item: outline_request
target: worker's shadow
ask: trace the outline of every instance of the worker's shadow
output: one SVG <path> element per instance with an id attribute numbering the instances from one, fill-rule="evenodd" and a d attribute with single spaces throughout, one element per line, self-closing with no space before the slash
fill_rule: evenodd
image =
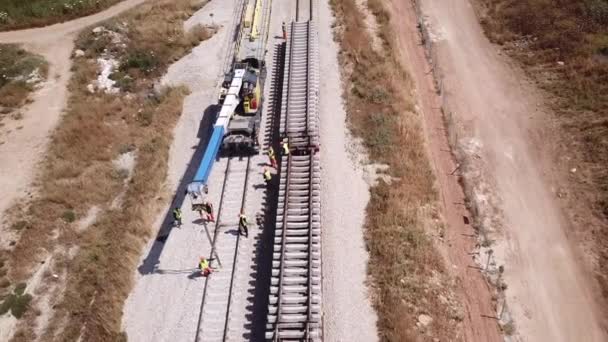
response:
<path id="1" fill-rule="evenodd" d="M 193 155 L 179 184 L 172 200 L 165 214 L 163 221 L 152 246 L 142 263 L 138 268 L 139 273 L 143 275 L 154 273 L 158 266 L 159 260 L 173 226 L 172 210 L 176 207 L 181 207 L 185 199 L 187 186 L 193 179 L 200 165 L 213 130 L 213 126 L 220 108 L 218 104 L 214 104 L 205 109 L 197 134 L 200 143 L 193 147 L 194 151 Z"/>
<path id="2" fill-rule="evenodd" d="M 198 272 L 199 274 L 200 272 L 198 269 L 194 268 L 190 268 L 188 269 L 179 270 L 169 269 L 155 269 L 153 273 L 158 274 L 186 274 Z"/>
<path id="3" fill-rule="evenodd" d="M 228 235 L 237 236 L 239 235 L 239 233 L 238 229 L 229 229 L 224 232 L 224 234 Z"/>
<path id="4" fill-rule="evenodd" d="M 267 184 L 265 182 L 263 183 L 254 184 L 253 187 L 256 190 L 263 189 L 267 188 Z"/>
<path id="5" fill-rule="evenodd" d="M 198 270 L 196 270 L 192 272 L 188 275 L 188 279 L 192 280 L 200 278 L 205 278 L 207 277 L 203 275 L 200 270 L 196 269 Z"/>

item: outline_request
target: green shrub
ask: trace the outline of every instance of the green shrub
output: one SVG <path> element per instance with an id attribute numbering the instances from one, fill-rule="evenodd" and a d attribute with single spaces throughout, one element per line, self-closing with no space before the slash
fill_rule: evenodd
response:
<path id="1" fill-rule="evenodd" d="M 159 61 L 152 51 L 145 51 L 138 50 L 131 52 L 125 57 L 121 63 L 120 67 L 120 71 L 128 71 L 131 69 L 137 69 L 147 74 L 153 71 L 156 66 L 158 65 Z"/>
<path id="2" fill-rule="evenodd" d="M 111 79 L 115 81 L 117 81 L 116 82 L 115 86 L 119 88 L 120 90 L 124 92 L 128 92 L 133 91 L 134 87 L 134 79 L 124 71 L 117 71 L 112 73 L 109 77 Z"/>
<path id="3" fill-rule="evenodd" d="M 27 286 L 27 284 L 25 283 L 20 283 L 15 287 L 14 292 L 15 294 L 19 296 L 23 295 Z"/>
<path id="4" fill-rule="evenodd" d="M 19 220 L 11 225 L 11 228 L 14 230 L 19 230 L 17 231 L 27 228 L 28 224 L 28 222 L 24 220 Z"/>
<path id="5" fill-rule="evenodd" d="M 6 313 L 10 310 L 12 315 L 16 318 L 20 319 L 27 310 L 32 299 L 32 296 L 29 294 L 10 294 L 5 297 L 3 301 L 0 305 L 0 316 Z"/>
<path id="6" fill-rule="evenodd" d="M 71 210 L 66 210 L 62 215 L 62 219 L 66 222 L 70 223 L 75 221 L 76 219 L 76 214 Z"/>
<path id="7" fill-rule="evenodd" d="M 586 0 L 585 5 L 586 15 L 593 19 L 597 23 L 601 25 L 608 25 L 608 0 Z"/>
<path id="8" fill-rule="evenodd" d="M 13 305 L 13 304 L 15 301 L 17 296 L 13 294 L 11 294 L 6 297 L 5 297 L 3 301 L 0 305 L 0 315 L 3 315 L 9 311 Z"/>
<path id="9" fill-rule="evenodd" d="M 29 307 L 29 305 L 33 297 L 29 294 L 25 294 L 21 296 L 16 296 L 16 299 L 15 299 L 11 308 L 11 312 L 14 317 L 18 319 L 22 317 Z"/>

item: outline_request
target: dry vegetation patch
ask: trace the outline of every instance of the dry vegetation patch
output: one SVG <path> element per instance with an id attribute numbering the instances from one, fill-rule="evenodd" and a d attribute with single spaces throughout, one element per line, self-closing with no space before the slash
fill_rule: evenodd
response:
<path id="1" fill-rule="evenodd" d="M 76 251 L 60 264 L 57 273 L 68 272 L 62 298 L 54 298 L 52 319 L 42 338 L 46 340 L 120 341 L 126 338 L 119 330 L 123 303 L 130 289 L 132 274 L 143 246 L 152 232 L 152 223 L 162 205 L 162 185 L 166 177 L 168 153 L 174 126 L 182 111 L 182 101 L 188 90 L 181 88 L 158 89 L 157 82 L 171 63 L 185 55 L 198 43 L 214 34 L 215 28 L 198 27 L 193 31 L 184 33 L 183 22 L 205 4 L 201 1 L 185 0 L 155 0 L 142 5 L 123 15 L 81 33 L 77 39 L 67 112 L 55 132 L 42 168 L 37 197 L 28 203 L 14 208 L 11 226 L 21 234 L 13 249 L 3 252 L 11 271 L 4 277 L 12 283 L 27 280 L 36 268 L 36 262 L 57 249 Z M 15 336 L 17 340 L 34 338 L 31 324 L 23 324 Z M 121 169 L 118 162 L 127 152 L 134 157 L 133 170 Z M 91 208 L 97 208 L 89 227 L 81 227 L 79 221 L 87 217 Z"/>
<path id="2" fill-rule="evenodd" d="M 0 31 L 7 30 L 11 30 L 32 27 L 44 26 L 88 15 L 102 10 L 122 0 L 2 0 L 0 3 Z"/>
<path id="3" fill-rule="evenodd" d="M 450 278 L 446 271 L 441 257 L 433 244 L 427 226 L 437 229 L 439 220 L 435 206 L 437 194 L 434 188 L 434 177 L 427 158 L 420 118 L 415 112 L 411 100 L 411 81 L 396 59 L 389 22 L 390 16 L 381 0 L 368 0 L 368 5 L 379 25 L 378 33 L 383 45 L 382 53 L 375 51 L 354 0 L 331 0 L 331 4 L 337 19 L 336 37 L 341 46 L 340 60 L 342 67 L 349 124 L 354 134 L 362 139 L 369 152 L 372 162 L 388 165 L 390 184 L 383 180 L 371 189 L 371 199 L 367 208 L 366 241 L 370 254 L 369 272 L 373 291 L 373 303 L 379 315 L 379 330 L 382 340 L 395 341 L 431 340 L 435 338 L 450 340 L 455 336 L 456 326 L 461 319 L 458 306 L 453 299 L 450 288 Z"/>
<path id="4" fill-rule="evenodd" d="M 46 78 L 48 71 L 48 64 L 42 57 L 28 52 L 17 45 L 11 44 L 0 44 L 0 122 L 7 116 L 11 115 L 27 101 L 31 93 L 39 83 Z"/>
<path id="5" fill-rule="evenodd" d="M 555 95 L 552 103 L 556 118 L 562 129 L 561 144 L 568 162 L 564 167 L 577 168 L 577 172 L 570 175 L 570 179 L 574 181 L 578 196 L 584 197 L 592 206 L 592 211 L 601 223 L 590 239 L 596 242 L 599 255 L 597 275 L 603 287 L 604 295 L 608 297 L 608 211 L 608 0 L 480 0 L 483 27 L 491 40 L 502 45 L 511 55 L 516 57 L 542 88 Z"/>

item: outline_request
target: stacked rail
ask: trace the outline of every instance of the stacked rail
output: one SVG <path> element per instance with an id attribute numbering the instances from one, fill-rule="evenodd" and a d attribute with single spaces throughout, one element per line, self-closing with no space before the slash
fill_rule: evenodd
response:
<path id="1" fill-rule="evenodd" d="M 311 21 L 305 22 L 292 22 L 289 38 L 286 44 L 285 68 L 283 86 L 283 100 L 281 108 L 280 135 L 288 137 L 290 146 L 297 148 L 302 148 L 310 145 L 319 146 L 318 99 L 319 80 L 318 59 L 318 44 L 315 27 Z"/>
<path id="2" fill-rule="evenodd" d="M 280 129 L 281 136 L 288 138 L 291 153 L 281 158 L 279 192 L 273 252 L 272 272 L 266 338 L 275 341 L 322 341 L 321 245 L 320 192 L 320 162 L 318 152 L 319 142 L 318 119 L 318 53 L 316 32 L 312 22 L 292 22 L 286 49 Z"/>
<path id="3" fill-rule="evenodd" d="M 250 164 L 250 158 L 239 160 L 231 157 L 227 162 L 226 170 L 218 214 L 213 236 L 212 249 L 210 253 L 210 266 L 214 268 L 221 267 L 221 270 L 210 275 L 206 278 L 196 334 L 195 341 L 226 341 L 229 337 L 228 323 L 231 312 L 231 305 L 234 300 L 232 294 L 240 256 L 239 245 L 240 237 L 238 233 L 239 215 L 245 206 Z"/>

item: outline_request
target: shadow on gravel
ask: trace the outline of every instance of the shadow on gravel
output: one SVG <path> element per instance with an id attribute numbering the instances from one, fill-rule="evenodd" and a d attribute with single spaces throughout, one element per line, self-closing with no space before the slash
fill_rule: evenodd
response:
<path id="1" fill-rule="evenodd" d="M 272 273 L 273 251 L 279 183 L 280 178 L 277 173 L 272 179 L 264 200 L 264 211 L 262 217 L 258 217 L 258 223 L 263 229 L 260 240 L 256 242 L 255 268 L 249 270 L 255 278 L 255 290 L 247 293 L 247 299 L 250 304 L 247 307 L 247 320 L 246 331 L 251 330 L 251 335 L 245 334 L 241 337 L 247 341 L 266 341 L 265 335 Z M 270 105 L 268 112 L 269 120 L 266 120 L 266 126 L 263 144 L 265 148 L 272 146 L 275 151 L 279 151 L 279 135 L 283 81 L 283 64 L 285 53 L 285 43 L 276 44 L 273 57 L 274 61 L 271 83 L 271 89 L 268 101 Z M 278 162 L 280 166 L 280 153 Z"/>
<path id="2" fill-rule="evenodd" d="M 220 105 L 214 104 L 206 108 L 198 130 L 197 137 L 201 140 L 197 146 L 193 147 L 195 150 L 186 170 L 182 177 L 169 207 L 168 208 L 154 243 L 151 248 L 146 257 L 138 268 L 139 273 L 143 275 L 154 273 L 165 245 L 165 243 L 173 227 L 172 209 L 176 207 L 181 207 L 186 195 L 185 193 L 187 185 L 191 182 L 201 162 L 213 129 L 213 124 L 220 109 Z"/>

